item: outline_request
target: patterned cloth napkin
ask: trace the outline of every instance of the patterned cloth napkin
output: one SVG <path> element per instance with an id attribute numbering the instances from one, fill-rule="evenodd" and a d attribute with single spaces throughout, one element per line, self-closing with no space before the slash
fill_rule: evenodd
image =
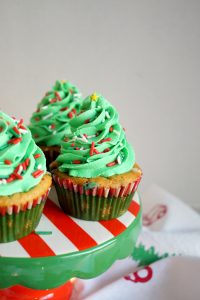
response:
<path id="1" fill-rule="evenodd" d="M 139 300 L 162 300 L 175 299 L 177 300 L 200 299 L 200 285 L 199 281 L 200 273 L 200 215 L 174 196 L 157 186 L 152 186 L 147 192 L 142 195 L 143 211 L 143 229 L 136 246 L 131 257 L 118 261 L 106 272 L 95 279 L 87 280 L 76 279 L 72 300 L 108 300 L 113 299 L 118 300 L 130 300 L 134 299 Z"/>

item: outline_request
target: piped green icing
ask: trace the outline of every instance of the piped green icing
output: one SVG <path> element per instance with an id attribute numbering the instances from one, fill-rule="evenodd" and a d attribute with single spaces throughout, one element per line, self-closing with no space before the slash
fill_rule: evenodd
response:
<path id="1" fill-rule="evenodd" d="M 22 121 L 15 120 L 11 118 L 1 111 L 0 112 L 0 196 L 5 196 L 13 194 L 19 192 L 25 192 L 29 190 L 39 183 L 42 177 L 46 171 L 46 165 L 45 158 L 43 153 L 40 149 L 35 143 L 32 137 L 31 133 L 24 125 Z"/>
<path id="2" fill-rule="evenodd" d="M 67 81 L 57 81 L 53 87 L 45 96 L 37 106 L 37 111 L 33 113 L 31 118 L 29 127 L 32 133 L 33 137 L 35 141 L 38 145 L 55 146 L 59 146 L 62 139 L 65 134 L 69 134 L 70 130 L 69 122 L 79 111 L 81 99 L 81 95 L 76 87 Z"/>
<path id="3" fill-rule="evenodd" d="M 60 171 L 67 173 L 71 176 L 85 177 L 88 178 L 100 176 L 107 177 L 117 174 L 121 174 L 130 171 L 135 162 L 135 154 L 133 149 L 127 141 L 124 130 L 120 124 L 117 111 L 102 95 L 93 94 L 84 100 L 81 109 L 81 113 L 71 120 L 70 123 L 72 133 L 67 135 L 64 142 L 62 142 L 61 153 L 57 159 Z"/>

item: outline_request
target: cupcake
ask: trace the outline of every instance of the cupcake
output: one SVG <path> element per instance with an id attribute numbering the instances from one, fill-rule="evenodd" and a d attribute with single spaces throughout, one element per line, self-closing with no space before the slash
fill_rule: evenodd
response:
<path id="1" fill-rule="evenodd" d="M 46 164 L 44 155 L 42 151 L 35 143 L 29 130 L 24 125 L 22 120 L 12 119 L 1 111 L 0 112 L 0 243 L 16 240 L 27 235 L 35 229 L 40 219 L 42 212 L 52 181 L 51 176 L 46 173 Z"/>
<path id="2" fill-rule="evenodd" d="M 135 162 L 135 154 L 133 149 L 127 141 L 124 130 L 120 124 L 117 111 L 102 95 L 93 94 L 84 100 L 81 109 L 81 113 L 70 121 L 71 130 L 71 134 L 65 136 L 61 149 L 61 153 L 58 157 L 55 163 L 51 165 L 53 177 L 58 196 L 59 203 L 63 210 L 68 214 L 81 219 L 90 220 L 106 220 L 118 217 L 127 211 L 141 178 L 142 173 L 140 168 Z"/>
<path id="3" fill-rule="evenodd" d="M 48 167 L 51 162 L 56 159 L 60 152 L 60 144 L 65 134 L 69 134 L 70 127 L 69 122 L 79 111 L 81 99 L 81 96 L 77 88 L 69 82 L 65 81 L 56 81 L 56 82 L 51 91 L 47 92 L 46 94 L 37 107 L 37 111 L 33 113 L 30 122 L 29 128 L 37 145 L 42 149 L 46 157 Z"/>

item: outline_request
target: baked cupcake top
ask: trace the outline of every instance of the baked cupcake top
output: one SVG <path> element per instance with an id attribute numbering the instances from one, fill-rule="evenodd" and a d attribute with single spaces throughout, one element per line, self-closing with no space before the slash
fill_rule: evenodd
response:
<path id="1" fill-rule="evenodd" d="M 60 146 L 60 143 L 63 138 L 65 134 L 68 134 L 70 129 L 69 122 L 76 114 L 79 111 L 81 99 L 81 95 L 76 87 L 67 81 L 57 81 L 53 87 L 50 91 L 46 93 L 44 97 L 38 105 L 37 107 L 37 111 L 33 113 L 31 118 L 29 127 L 32 133 L 33 137 L 35 141 L 38 145 L 53 146 Z"/>
<path id="2" fill-rule="evenodd" d="M 90 178 L 99 176 L 108 177 L 130 171 L 135 163 L 135 154 L 133 149 L 127 141 L 124 130 L 121 125 L 120 126 L 117 110 L 102 96 L 95 93 L 86 98 L 83 102 L 81 109 L 81 113 L 74 118 L 70 123 L 72 133 L 66 136 L 63 143 L 62 141 L 61 153 L 57 159 L 59 171 L 69 174 L 69 176 Z"/>
<path id="3" fill-rule="evenodd" d="M 31 133 L 23 123 L 23 120 L 18 120 L 11 118 L 1 111 L 0 112 L 0 196 L 6 196 L 11 195 L 15 193 L 21 192 L 25 192 L 29 190 L 38 184 L 41 180 L 46 171 L 46 163 L 45 158 L 43 153 L 40 149 L 35 143 L 32 137 Z"/>

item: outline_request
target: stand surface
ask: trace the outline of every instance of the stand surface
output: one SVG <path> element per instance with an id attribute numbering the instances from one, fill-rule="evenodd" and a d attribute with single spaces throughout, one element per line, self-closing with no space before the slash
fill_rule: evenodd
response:
<path id="1" fill-rule="evenodd" d="M 54 187 L 46 203 L 41 220 L 35 231 L 26 237 L 14 242 L 0 244 L 0 289 L 19 284 L 34 289 L 47 289 L 57 287 L 63 284 L 71 278 L 75 277 L 87 279 L 95 277 L 107 270 L 117 259 L 123 259 L 132 253 L 139 233 L 141 228 L 141 208 L 138 194 L 136 193 L 127 212 L 117 219 L 95 222 L 81 220 L 68 216 L 62 212 L 57 201 Z"/>

